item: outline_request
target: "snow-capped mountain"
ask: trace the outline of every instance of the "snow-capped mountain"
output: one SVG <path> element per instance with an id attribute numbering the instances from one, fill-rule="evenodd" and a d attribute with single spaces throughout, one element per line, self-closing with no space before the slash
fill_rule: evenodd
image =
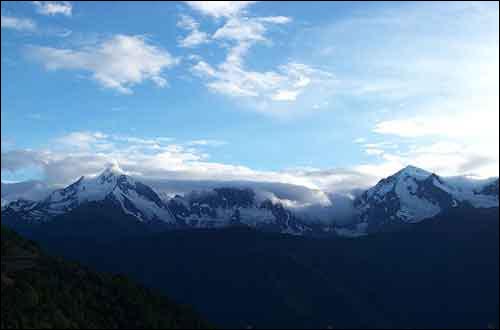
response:
<path id="1" fill-rule="evenodd" d="M 249 188 L 222 187 L 191 192 L 183 195 L 171 196 L 161 193 L 125 174 L 117 167 L 110 167 L 98 176 L 81 178 L 66 188 L 55 191 L 40 201 L 21 199 L 11 202 L 2 208 L 2 217 L 15 222 L 26 224 L 36 224 L 50 222 L 58 216 L 67 214 L 82 207 L 90 207 L 95 217 L 106 219 L 110 213 L 116 218 L 131 219 L 135 223 L 143 223 L 158 229 L 173 228 L 220 228 L 235 225 L 244 225 L 261 230 L 299 235 L 321 235 L 360 236 L 376 232 L 389 230 L 410 223 L 415 223 L 440 215 L 448 210 L 461 207 L 476 208 L 498 208 L 498 179 L 481 181 L 458 178 L 444 178 L 416 167 L 408 166 L 362 193 L 354 200 L 352 222 L 342 225 L 333 223 L 331 219 L 312 220 L 298 210 L 287 208 L 278 200 L 271 200 Z M 324 214 L 335 214 L 335 207 L 334 203 L 331 210 Z"/>
<path id="2" fill-rule="evenodd" d="M 8 204 L 2 212 L 5 217 L 19 219 L 25 223 L 34 224 L 49 222 L 56 217 L 70 212 L 83 205 L 87 205 L 92 202 L 110 202 L 113 208 L 144 223 L 161 224 L 167 224 L 172 228 L 218 228 L 234 225 L 245 225 L 265 230 L 294 234 L 302 234 L 312 231 L 315 226 L 308 226 L 281 205 L 268 200 L 258 201 L 255 192 L 249 189 L 229 188 L 220 188 L 199 192 L 193 192 L 183 197 L 177 196 L 164 200 L 150 187 L 126 175 L 118 167 L 110 167 L 98 176 L 89 178 L 83 177 L 66 188 L 54 191 L 46 198 L 40 201 L 31 201 L 22 199 Z"/>
<path id="3" fill-rule="evenodd" d="M 412 166 L 408 166 L 395 174 L 380 181 L 377 185 L 363 193 L 355 202 L 355 207 L 358 213 L 358 220 L 355 224 L 350 226 L 350 234 L 354 235 L 380 231 L 395 225 L 414 223 L 437 216 L 447 210 L 463 205 L 480 208 L 498 207 L 498 181 L 481 185 L 462 178 L 462 180 L 442 178 L 435 174 Z"/>
<path id="4" fill-rule="evenodd" d="M 498 202 L 499 194 L 499 179 L 496 180 L 475 191 L 476 196 L 477 195 L 484 195 L 488 196 L 497 197 L 496 198 Z"/>
<path id="5" fill-rule="evenodd" d="M 169 209 L 178 221 L 190 227 L 215 228 L 224 227 L 230 225 L 246 225 L 251 227 L 291 234 L 302 234 L 313 231 L 313 227 L 307 224 L 297 217 L 289 210 L 278 203 L 274 203 L 269 200 L 258 201 L 254 191 L 250 189 L 230 188 L 217 188 L 212 190 L 200 192 L 194 192 L 185 196 L 176 196 L 168 201 L 168 205 Z"/>
<path id="6" fill-rule="evenodd" d="M 67 213 L 88 202 L 108 201 L 119 207 L 125 214 L 133 216 L 142 222 L 149 222 L 155 220 L 166 222 L 175 222 L 166 206 L 152 189 L 124 174 L 116 167 L 110 167 L 97 177 L 82 177 L 77 181 L 66 188 L 54 191 L 46 198 L 38 202 L 20 200 L 9 204 L 5 212 L 15 212 L 17 216 L 31 223 L 40 223 L 49 221 L 56 216 Z"/>

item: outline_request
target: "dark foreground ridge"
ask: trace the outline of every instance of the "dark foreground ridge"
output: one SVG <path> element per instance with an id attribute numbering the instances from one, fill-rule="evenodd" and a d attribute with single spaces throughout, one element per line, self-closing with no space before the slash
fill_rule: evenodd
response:
<path id="1" fill-rule="evenodd" d="M 402 231 L 381 233 L 354 239 L 317 239 L 261 232 L 250 228 L 238 228 L 171 231 L 144 236 L 99 241 L 84 238 L 36 237 L 53 253 L 60 253 L 103 271 L 122 273 L 147 286 L 161 291 L 177 301 L 190 304 L 205 317 L 218 325 L 230 328 L 324 328 L 428 328 L 452 328 L 479 329 L 498 325 L 499 255 L 498 209 L 485 209 L 455 208 L 448 213 L 407 227 Z"/>
<path id="2" fill-rule="evenodd" d="M 53 328 L 66 329 L 110 329 L 115 328 L 130 329 L 200 329 L 210 326 L 188 307 L 181 306 L 136 285 L 123 276 L 114 276 L 93 272 L 74 263 L 70 263 L 44 255 L 35 243 L 25 240 L 13 232 L 2 227 L 1 232 L 1 329 Z"/>

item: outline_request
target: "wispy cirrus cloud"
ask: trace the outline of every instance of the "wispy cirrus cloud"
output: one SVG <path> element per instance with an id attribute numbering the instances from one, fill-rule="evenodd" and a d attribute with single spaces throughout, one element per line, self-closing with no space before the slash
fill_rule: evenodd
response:
<path id="1" fill-rule="evenodd" d="M 181 15 L 179 20 L 177 26 L 189 32 L 189 34 L 183 38 L 178 41 L 179 46 L 185 48 L 193 48 L 200 45 L 210 42 L 210 36 L 205 32 L 199 30 L 200 24 L 196 21 L 191 16 L 185 15 Z"/>
<path id="2" fill-rule="evenodd" d="M 67 1 L 33 1 L 33 3 L 36 7 L 38 13 L 44 15 L 52 16 L 59 15 L 68 16 L 72 16 L 72 10 L 73 8 L 71 2 Z"/>
<path id="3" fill-rule="evenodd" d="M 63 146 L 83 150 L 89 150 L 107 138 L 107 135 L 100 132 L 72 132 L 72 133 L 56 139 L 55 142 Z"/>
<path id="4" fill-rule="evenodd" d="M 10 150 L 2 152 L 1 159 L 1 167 L 2 171 L 9 171 L 13 172 L 18 171 L 31 166 L 42 166 L 44 162 L 43 157 L 44 153 L 40 151 L 31 150 L 31 149 L 22 150 L 16 149 L 18 150 Z"/>
<path id="5" fill-rule="evenodd" d="M 198 62 L 191 70 L 206 80 L 206 84 L 208 88 L 215 92 L 234 97 L 244 97 L 262 101 L 293 102 L 300 96 L 309 85 L 333 78 L 331 74 L 300 63 L 290 63 L 280 66 L 277 71 L 260 72 L 247 70 L 241 66 L 239 59 L 230 59 L 216 68 L 203 61 Z"/>
<path id="6" fill-rule="evenodd" d="M 1 17 L 1 28 L 4 29 L 12 29 L 12 30 L 28 32 L 32 32 L 36 31 L 37 27 L 36 23 L 32 20 L 27 18 L 21 18 L 2 14 Z"/>
<path id="7" fill-rule="evenodd" d="M 206 146 L 217 147 L 226 145 L 227 143 L 226 141 L 218 140 L 210 140 L 203 139 L 199 140 L 193 140 L 188 142 L 187 145 L 192 146 Z"/>
<path id="8" fill-rule="evenodd" d="M 207 88 L 216 93 L 238 99 L 243 98 L 252 110 L 273 114 L 290 112 L 290 105 L 294 103 L 306 92 L 313 90 L 320 90 L 317 85 L 328 85 L 333 83 L 334 79 L 331 73 L 297 61 L 293 61 L 280 65 L 273 70 L 261 71 L 249 69 L 246 64 L 246 59 L 252 47 L 258 44 L 271 45 L 272 41 L 267 34 L 273 26 L 290 24 L 293 18 L 281 16 L 250 17 L 244 9 L 250 4 L 239 6 L 235 9 L 223 14 L 214 14 L 208 11 L 214 8 L 204 10 L 196 7 L 194 9 L 218 18 L 224 18 L 225 23 L 213 32 L 211 39 L 219 44 L 227 53 L 224 61 L 216 65 L 212 64 L 201 58 L 195 60 L 191 70 L 196 75 L 202 78 Z"/>
<path id="9" fill-rule="evenodd" d="M 407 2 L 402 6 L 364 10 L 326 25 L 307 30 L 297 43 L 303 50 L 324 63 L 332 63 L 338 80 L 336 100 L 351 102 L 355 100 L 358 107 L 352 110 L 353 118 L 367 118 L 358 125 L 366 131 L 365 140 L 358 143 L 362 155 L 371 160 L 356 167 L 366 173 L 387 175 L 406 165 L 413 164 L 444 175 L 470 175 L 484 177 L 498 175 L 499 107 L 499 82 L 498 3 L 488 2 L 418 3 Z M 397 148 L 390 149 L 386 146 L 364 145 L 381 139 L 398 144 Z M 381 107 L 386 111 L 375 111 Z"/>
<path id="10" fill-rule="evenodd" d="M 86 46 L 80 49 L 60 48 L 33 46 L 27 47 L 28 56 L 44 65 L 46 69 L 51 71 L 66 70 L 89 72 L 92 79 L 105 88 L 113 89 L 124 94 L 133 94 L 132 87 L 147 81 L 151 81 L 159 87 L 167 87 L 167 81 L 163 74 L 166 70 L 178 64 L 179 60 L 171 55 L 168 51 L 150 43 L 147 39 L 141 36 L 116 35 L 111 38 L 91 46 Z"/>

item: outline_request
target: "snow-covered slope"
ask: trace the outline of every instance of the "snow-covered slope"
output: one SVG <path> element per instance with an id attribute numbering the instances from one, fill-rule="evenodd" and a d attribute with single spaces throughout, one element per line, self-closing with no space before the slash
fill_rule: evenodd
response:
<path id="1" fill-rule="evenodd" d="M 499 197 L 499 179 L 495 179 L 497 180 L 493 180 L 490 182 L 485 184 L 474 191 L 475 195 L 489 196 L 498 201 Z"/>
<path id="2" fill-rule="evenodd" d="M 193 192 L 184 196 L 176 196 L 168 201 L 169 208 L 178 221 L 190 227 L 203 228 L 216 228 L 240 224 L 262 229 L 299 235 L 312 231 L 312 228 L 280 204 L 271 202 L 270 200 L 259 201 L 254 191 L 250 189 L 230 188 L 218 188 L 199 192 Z"/>
<path id="3" fill-rule="evenodd" d="M 415 167 L 409 166 L 382 181 L 358 196 L 350 207 L 352 223 L 333 223 L 331 216 L 335 210 L 334 204 L 331 212 L 325 212 L 327 219 L 314 220 L 292 208 L 288 208 L 278 199 L 274 200 L 248 188 L 222 187 L 202 190 L 174 196 L 158 193 L 148 186 L 126 175 L 118 167 L 110 167 L 96 177 L 83 177 L 68 187 L 53 192 L 46 198 L 41 201 L 33 201 L 22 199 L 10 203 L 2 208 L 2 216 L 29 224 L 49 222 L 56 216 L 70 212 L 81 206 L 99 207 L 89 202 L 101 202 L 112 208 L 101 213 L 112 212 L 120 218 L 122 214 L 131 216 L 143 223 L 155 225 L 160 224 L 163 230 L 168 223 L 168 228 L 219 228 L 234 225 L 245 225 L 262 230 L 299 235 L 330 235 L 335 233 L 342 236 L 356 237 L 375 232 L 389 230 L 405 224 L 414 223 L 437 216 L 448 210 L 458 207 L 481 208 L 498 207 L 498 179 L 480 181 L 463 178 L 445 178 Z"/>
<path id="4" fill-rule="evenodd" d="M 498 179 L 494 180 L 473 180 L 465 178 L 458 179 L 456 178 L 442 178 L 443 183 L 438 185 L 441 189 L 447 192 L 460 202 L 469 204 L 476 208 L 487 208 L 498 207 Z"/>
<path id="5" fill-rule="evenodd" d="M 50 186 L 45 183 L 41 181 L 36 181 L 32 180 L 32 181 L 19 182 L 15 183 L 1 183 L 1 197 L 3 201 L 7 202 L 15 201 L 19 199 L 32 200 L 41 200 L 45 198 L 54 190 Z"/>
<path id="6" fill-rule="evenodd" d="M 118 167 L 110 167 L 97 177 L 83 177 L 66 188 L 54 191 L 45 199 L 39 202 L 33 201 L 19 200 L 10 204 L 3 210 L 3 214 L 32 224 L 48 222 L 57 216 L 68 213 L 82 205 L 92 202 L 111 202 L 119 210 L 125 214 L 133 216 L 139 221 L 149 223 L 165 223 L 178 228 L 218 228 L 233 225 L 245 225 L 265 230 L 300 235 L 312 231 L 313 226 L 308 226 L 299 219 L 289 210 L 278 203 L 274 203 L 268 200 L 258 200 L 254 191 L 250 189 L 228 188 L 220 188 L 199 192 L 193 192 L 183 197 L 179 196 L 162 200 L 158 194 L 151 188 L 126 175 Z"/>
<path id="7" fill-rule="evenodd" d="M 110 167 L 97 177 L 82 177 L 77 181 L 71 185 L 63 189 L 57 190 L 52 193 L 45 199 L 39 202 L 19 205 L 9 204 L 6 208 L 17 212 L 20 217 L 32 223 L 44 222 L 49 221 L 55 216 L 66 213 L 85 203 L 101 201 L 108 201 L 120 207 L 123 212 L 127 214 L 135 217 L 142 222 L 147 222 L 155 220 L 166 222 L 174 222 L 173 218 L 165 205 L 154 191 L 150 188 L 124 174 L 116 167 Z"/>
<path id="8" fill-rule="evenodd" d="M 436 216 L 449 209 L 463 205 L 467 205 L 477 208 L 483 208 L 498 207 L 498 192 L 495 196 L 495 182 L 475 182 L 464 178 L 459 181 L 455 178 L 442 178 L 437 175 L 412 166 L 408 166 L 395 174 L 381 181 L 374 187 L 362 194 L 355 202 L 355 206 L 358 213 L 358 221 L 353 225 L 340 229 L 345 231 L 350 230 L 348 235 L 356 235 L 384 230 L 391 226 L 418 222 Z M 496 180 L 496 187 L 498 187 L 498 180 Z"/>

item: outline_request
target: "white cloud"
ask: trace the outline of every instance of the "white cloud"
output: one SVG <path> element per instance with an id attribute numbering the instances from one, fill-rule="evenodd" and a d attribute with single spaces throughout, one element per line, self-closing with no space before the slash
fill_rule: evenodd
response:
<path id="1" fill-rule="evenodd" d="M 148 80 L 153 82 L 159 87 L 167 86 L 167 81 L 162 75 L 164 71 L 176 65 L 179 61 L 167 51 L 149 43 L 145 38 L 138 36 L 117 35 L 96 45 L 85 47 L 81 49 L 64 49 L 48 47 L 32 46 L 28 48 L 30 56 L 43 63 L 47 70 L 78 70 L 90 72 L 94 80 L 104 87 L 113 89 L 121 93 L 132 94 L 132 87 Z"/>
<path id="2" fill-rule="evenodd" d="M 287 24 L 291 22 L 292 22 L 292 18 L 283 16 L 272 16 L 270 17 L 263 17 L 257 18 L 258 21 L 266 23 L 281 24 Z"/>
<path id="3" fill-rule="evenodd" d="M 195 140 L 182 143 L 173 143 L 171 138 L 147 138 L 106 134 L 99 132 L 73 132 L 53 141 L 51 148 L 44 150 L 9 150 L 1 153 L 2 171 L 13 172 L 29 167 L 35 167 L 42 170 L 46 181 L 52 185 L 67 185 L 83 175 L 94 175 L 99 173 L 110 163 L 118 164 L 127 174 L 136 176 L 142 181 L 154 184 L 166 183 L 154 186 L 168 191 L 166 186 L 175 187 L 169 192 L 185 192 L 205 186 L 207 188 L 224 185 L 245 185 L 257 189 L 268 197 L 277 198 L 291 207 L 312 207 L 316 205 L 330 205 L 330 201 L 339 202 L 338 198 L 350 198 L 361 190 L 370 187 L 383 177 L 391 175 L 407 165 L 413 164 L 446 176 L 461 174 L 476 176 L 478 170 L 482 172 L 489 168 L 494 172 L 499 169 L 492 167 L 491 161 L 461 146 L 445 143 L 413 148 L 405 154 L 386 151 L 380 155 L 382 162 L 374 164 L 364 164 L 345 169 L 329 169 L 325 170 L 312 168 L 285 169 L 280 171 L 262 171 L 235 164 L 227 164 L 207 160 L 208 155 L 189 146 L 200 147 L 222 145 L 216 140 Z M 319 215 L 327 210 L 308 210 Z M 328 197 L 332 192 L 336 197 Z"/>
<path id="4" fill-rule="evenodd" d="M 193 17 L 186 15 L 180 15 L 179 19 L 177 23 L 177 27 L 187 30 L 192 30 L 199 29 L 199 23 L 195 21 Z"/>
<path id="5" fill-rule="evenodd" d="M 208 43 L 211 40 L 208 34 L 199 30 L 199 23 L 195 21 L 192 17 L 185 15 L 181 15 L 179 20 L 177 26 L 190 32 L 187 36 L 179 40 L 179 46 L 186 48 L 192 48 L 202 44 Z"/>
<path id="6" fill-rule="evenodd" d="M 239 62 L 229 58 L 228 61 L 221 65 L 216 69 L 203 62 L 198 63 L 193 69 L 196 73 L 204 74 L 207 79 L 207 86 L 214 91 L 231 96 L 241 96 L 267 99 L 277 101 L 294 101 L 307 86 L 313 80 L 317 82 L 322 79 L 329 78 L 329 74 L 320 70 L 314 69 L 306 65 L 297 63 L 291 63 L 279 67 L 277 71 L 260 72 L 247 70 L 241 66 Z M 305 85 L 302 82 L 306 80 L 310 82 Z"/>
<path id="7" fill-rule="evenodd" d="M 461 110 L 464 104 L 456 105 L 460 112 L 453 112 L 443 106 L 441 112 L 427 112 L 420 116 L 406 119 L 398 119 L 381 122 L 374 128 L 374 132 L 388 136 L 392 135 L 411 143 L 415 146 L 405 153 L 403 158 L 392 158 L 397 163 L 409 163 L 434 170 L 445 175 L 471 175 L 481 177 L 498 176 L 499 160 L 499 116 L 498 109 L 490 108 L 486 106 L 473 106 L 466 99 L 463 103 L 471 105 L 467 110 Z"/>
<path id="8" fill-rule="evenodd" d="M 1 167 L 2 171 L 9 171 L 14 172 L 21 169 L 33 166 L 38 166 L 43 165 L 43 161 L 44 153 L 39 151 L 35 151 L 29 149 L 25 150 L 10 150 L 2 153 L 1 158 Z"/>
<path id="9" fill-rule="evenodd" d="M 369 149 L 379 149 L 383 150 L 392 149 L 397 149 L 399 148 L 398 144 L 392 142 L 384 141 L 383 142 L 365 143 L 363 145 L 364 148 Z"/>
<path id="10" fill-rule="evenodd" d="M 499 84 L 498 3 L 485 2 L 415 3 L 408 2 L 402 8 L 379 9 L 334 22 L 327 26 L 319 26 L 315 32 L 309 30 L 298 43 L 309 53 L 317 54 L 331 46 L 335 39 L 335 50 L 327 57 L 318 57 L 322 62 L 341 63 L 349 69 L 335 72 L 339 82 L 337 95 L 339 101 L 355 99 L 360 104 L 365 104 L 352 117 L 354 122 L 360 115 L 367 120 L 358 126 L 399 144 L 398 148 L 377 147 L 361 145 L 362 151 L 376 155 L 374 164 L 362 164 L 362 169 L 367 173 L 387 175 L 401 167 L 410 164 L 430 169 L 444 175 L 471 174 L 484 177 L 498 175 L 499 125 Z M 374 108 L 391 110 L 374 113 Z"/>
<path id="11" fill-rule="evenodd" d="M 216 74 L 216 72 L 214 68 L 213 68 L 207 63 L 202 60 L 200 60 L 192 67 L 192 71 L 203 76 L 214 77 Z"/>
<path id="12" fill-rule="evenodd" d="M 37 12 L 43 15 L 47 15 L 52 16 L 60 14 L 66 16 L 72 16 L 72 4 L 68 1 L 32 1 L 37 8 Z"/>
<path id="13" fill-rule="evenodd" d="M 247 67 L 245 59 L 252 47 L 257 44 L 272 45 L 272 41 L 267 35 L 272 26 L 289 24 L 293 18 L 282 16 L 250 17 L 245 9 L 255 2 L 227 1 L 202 2 L 186 2 L 194 9 L 206 15 L 223 19 L 224 23 L 214 31 L 210 39 L 227 51 L 226 59 L 215 66 L 199 56 L 189 58 L 193 63 L 191 70 L 194 74 L 203 79 L 206 87 L 213 92 L 235 98 L 244 98 L 245 102 L 238 105 L 267 114 L 276 115 L 283 115 L 292 113 L 294 109 L 318 109 L 323 108 L 329 104 L 322 96 L 318 102 L 318 96 L 332 93 L 333 76 L 325 70 L 313 67 L 293 60 L 269 70 L 253 70 Z M 198 41 L 206 42 L 207 35 L 199 36 L 199 24 L 192 18 L 184 15 L 179 22 L 180 27 L 194 32 L 193 39 L 181 39 L 181 46 L 197 45 Z M 307 91 L 308 98 L 316 98 L 314 105 L 308 104 L 304 96 Z M 296 104 L 299 98 L 303 98 L 301 106 Z M 292 103 L 297 106 L 292 109 Z"/>
<path id="14" fill-rule="evenodd" d="M 129 136 L 115 135 L 114 134 L 111 138 L 114 140 L 118 141 L 125 142 L 132 144 L 141 145 L 148 145 L 153 146 L 158 145 L 162 143 L 168 142 L 172 142 L 173 140 L 172 138 L 164 137 L 160 137 L 152 139 L 147 139 Z"/>
<path id="15" fill-rule="evenodd" d="M 190 48 L 209 42 L 209 38 L 207 33 L 196 30 L 192 30 L 190 34 L 183 39 L 178 42 L 181 47 Z"/>
<path id="16" fill-rule="evenodd" d="M 366 139 L 364 138 L 358 138 L 354 140 L 354 143 L 358 144 L 362 144 L 366 142 Z"/>
<path id="17" fill-rule="evenodd" d="M 74 132 L 67 135 L 57 139 L 55 142 L 64 146 L 80 149 L 89 150 L 93 147 L 99 142 L 107 138 L 107 136 L 100 132 Z"/>
<path id="18" fill-rule="evenodd" d="M 7 16 L 2 14 L 1 17 L 1 28 L 4 29 L 11 29 L 19 31 L 23 31 L 32 32 L 36 30 L 36 23 L 30 19 L 20 18 L 15 17 L 11 16 Z"/>
<path id="19" fill-rule="evenodd" d="M 312 84 L 316 85 L 334 79 L 330 73 L 310 67 L 304 64 L 291 62 L 285 65 L 280 66 L 277 71 L 269 71 L 265 72 L 251 71 L 243 67 L 239 55 L 233 55 L 231 52 L 224 63 L 215 68 L 202 60 L 192 67 L 192 71 L 205 79 L 208 88 L 218 93 L 233 97 L 242 97 L 251 98 L 257 101 L 266 101 L 287 102 L 294 101 Z"/>
<path id="20" fill-rule="evenodd" d="M 50 148 L 43 150 L 10 150 L 2 153 L 2 171 L 14 172 L 23 168 L 35 166 L 42 169 L 47 183 L 61 185 L 68 184 L 82 175 L 92 175 L 100 172 L 108 163 L 117 163 L 128 173 L 147 179 L 189 180 L 230 181 L 243 181 L 291 184 L 317 190 L 324 196 L 323 190 L 330 191 L 342 191 L 365 186 L 374 181 L 372 177 L 346 170 L 337 170 L 323 171 L 312 169 L 273 171 L 262 171 L 235 164 L 226 164 L 206 160 L 210 156 L 192 147 L 206 147 L 223 146 L 225 142 L 217 140 L 194 140 L 185 142 L 173 143 L 171 138 L 146 138 L 107 134 L 100 132 L 73 132 L 52 141 Z"/>
<path id="21" fill-rule="evenodd" d="M 209 140 L 204 139 L 200 140 L 196 140 L 190 141 L 186 144 L 189 146 L 205 146 L 216 147 L 226 145 L 227 143 L 226 141 L 216 140 Z"/>
<path id="22" fill-rule="evenodd" d="M 343 194 L 352 192 L 353 190 L 364 189 L 376 183 L 381 178 L 378 174 L 370 173 L 363 173 L 357 170 L 348 168 L 318 169 L 312 168 L 306 168 L 302 169 L 291 169 L 284 171 L 293 176 L 302 178 L 311 185 L 323 191 L 330 193 L 341 193 Z"/>
<path id="23" fill-rule="evenodd" d="M 419 116 L 402 119 L 394 119 L 383 121 L 377 124 L 373 131 L 380 134 L 393 135 L 410 138 L 430 136 L 467 137 L 482 135 L 494 135 L 498 130 L 498 111 L 485 111 L 485 108 L 479 108 L 467 102 L 471 107 L 458 113 L 441 106 L 441 114 L 428 111 L 424 114 Z"/>
<path id="24" fill-rule="evenodd" d="M 277 101 L 295 101 L 300 93 L 300 91 L 284 90 L 278 90 L 275 94 L 271 96 L 272 100 Z"/>
<path id="25" fill-rule="evenodd" d="M 366 151 L 373 150 L 375 155 L 380 157 L 381 161 L 373 163 L 359 165 L 354 167 L 355 170 L 363 174 L 381 177 L 389 176 L 405 166 L 410 165 L 416 166 L 436 173 L 443 176 L 467 176 L 481 178 L 485 178 L 498 176 L 498 156 L 491 153 L 486 153 L 472 146 L 451 142 L 443 141 L 424 145 L 416 146 L 405 152 L 398 150 L 389 151 L 383 150 L 367 149 Z"/>
<path id="26" fill-rule="evenodd" d="M 185 1 L 191 8 L 205 15 L 211 16 L 215 18 L 227 17 L 231 17 L 236 16 L 242 13 L 249 6 L 257 2 L 258 1 Z"/>
<path id="27" fill-rule="evenodd" d="M 227 40 L 241 42 L 254 42 L 267 40 L 264 35 L 266 31 L 266 27 L 262 22 L 257 19 L 244 17 L 238 17 L 230 19 L 220 28 L 214 33 L 213 38 L 219 40 Z"/>
<path id="28" fill-rule="evenodd" d="M 213 92 L 235 98 L 242 98 L 246 101 L 240 104 L 263 113 L 275 115 L 289 114 L 293 111 L 289 105 L 297 102 L 306 92 L 316 94 L 331 93 L 331 87 L 325 92 L 324 87 L 330 85 L 334 82 L 333 75 L 326 71 L 295 61 L 290 61 L 271 70 L 263 71 L 248 69 L 245 59 L 252 47 L 259 43 L 271 45 L 272 41 L 266 36 L 272 26 L 291 23 L 291 18 L 283 16 L 255 17 L 247 17 L 239 10 L 235 15 L 222 15 L 226 22 L 213 33 L 212 40 L 216 41 L 223 49 L 227 49 L 227 54 L 225 60 L 217 65 L 213 65 L 202 59 L 198 59 L 191 69 L 194 74 L 204 79 L 206 87 Z M 318 109 L 327 104 L 322 98 L 318 104 L 305 106 L 309 109 Z M 183 25 L 194 27 L 195 23 L 187 20 Z"/>
<path id="29" fill-rule="evenodd" d="M 373 149 L 367 148 L 369 149 L 365 149 L 365 153 L 368 155 L 375 156 L 379 156 L 383 154 L 384 154 L 384 150 L 380 149 Z"/>

